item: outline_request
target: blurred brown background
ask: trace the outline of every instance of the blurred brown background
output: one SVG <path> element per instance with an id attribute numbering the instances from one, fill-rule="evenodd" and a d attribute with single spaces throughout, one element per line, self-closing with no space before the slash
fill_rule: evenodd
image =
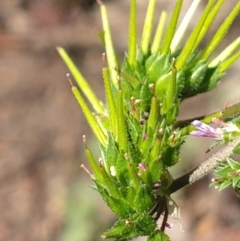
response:
<path id="1" fill-rule="evenodd" d="M 71 56 L 100 98 L 104 100 L 101 73 L 101 55 L 104 50 L 97 36 L 97 30 L 101 29 L 101 20 L 98 7 L 94 0 L 1 0 L 0 9 L 0 75 L 1 79 L 0 96 L 0 241 L 83 241 L 100 240 L 100 235 L 115 219 L 97 194 L 89 187 L 91 180 L 79 166 L 86 161 L 81 140 L 83 134 L 87 134 L 89 145 L 98 153 L 94 143 L 94 139 L 72 94 L 65 76 L 68 71 L 55 50 L 56 45 L 64 47 Z M 181 222 L 185 232 L 181 232 L 177 223 L 168 231 L 173 240 L 232 241 L 239 240 L 240 232 L 240 200 L 231 190 L 219 194 L 216 190 L 208 188 L 211 176 L 177 193 L 175 199 L 181 208 L 182 217 Z M 209 112 L 222 107 L 227 101 L 234 103 L 240 99 L 239 82 L 240 60 L 231 69 L 216 90 L 183 103 L 180 114 L 180 118 L 188 117 Z M 116 50 L 121 59 L 127 47 L 127 30 L 129 0 L 105 0 L 108 9 Z M 211 141 L 189 138 L 182 151 L 182 160 L 174 171 L 177 176 L 207 158 L 205 151 Z M 240 34 L 240 18 L 238 17 L 219 49 L 220 50 Z M 207 39 L 210 39 L 217 26 L 229 12 L 231 7 L 239 0 L 226 1 L 226 2 Z M 145 13 L 147 1 L 138 0 L 139 32 Z M 175 1 L 165 1 L 158 3 L 158 14 L 163 8 L 171 10 Z M 203 1 L 199 8 L 199 14 L 207 1 Z M 191 0 L 185 0 L 184 7 L 188 6 Z"/>

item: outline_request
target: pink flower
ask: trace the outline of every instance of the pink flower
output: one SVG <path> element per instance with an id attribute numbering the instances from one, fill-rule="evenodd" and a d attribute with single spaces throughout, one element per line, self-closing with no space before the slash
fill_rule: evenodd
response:
<path id="1" fill-rule="evenodd" d="M 216 139 L 223 139 L 223 137 L 224 133 L 239 132 L 240 132 L 239 128 L 234 124 L 232 123 L 226 123 L 216 118 L 215 117 L 212 121 L 217 124 L 220 125 L 221 125 L 221 127 L 215 128 L 211 127 L 211 126 L 204 123 L 198 120 L 195 120 L 191 123 L 197 130 L 190 132 L 190 135 L 201 137 L 208 137 Z"/>
<path id="2" fill-rule="evenodd" d="M 221 139 L 222 134 L 219 130 L 208 125 L 198 120 L 195 120 L 190 124 L 194 125 L 197 130 L 190 132 L 190 135 L 201 137 L 208 137 L 212 138 Z"/>

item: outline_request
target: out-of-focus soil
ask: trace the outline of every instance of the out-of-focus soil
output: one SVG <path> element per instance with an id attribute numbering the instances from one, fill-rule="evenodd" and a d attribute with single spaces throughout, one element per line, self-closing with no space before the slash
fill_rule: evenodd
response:
<path id="1" fill-rule="evenodd" d="M 97 30 L 101 28 L 99 9 L 94 0 L 64 0 L 60 1 L 48 0 L 2 0 L 0 10 L 0 75 L 1 79 L 0 98 L 0 241 L 48 241 L 58 240 L 64 228 L 65 201 L 64 196 L 68 187 L 77 182 L 84 182 L 88 185 L 87 176 L 79 167 L 81 163 L 85 162 L 84 152 L 81 146 L 81 139 L 83 134 L 91 136 L 90 131 L 76 102 L 71 93 L 70 87 L 66 79 L 67 69 L 56 52 L 55 46 L 62 46 L 67 50 L 100 98 L 104 100 L 101 72 L 101 56 L 103 49 L 101 42 L 97 36 Z M 179 192 L 176 199 L 182 211 L 182 223 L 185 233 L 181 232 L 177 223 L 169 232 L 172 240 L 217 241 L 229 240 L 234 241 L 239 240 L 240 232 L 240 206 L 239 198 L 230 190 L 220 194 L 216 191 L 208 188 L 210 178 L 186 188 L 183 192 Z M 239 73 L 240 63 L 237 62 L 227 76 L 215 91 L 198 97 L 194 100 L 183 103 L 180 114 L 181 118 L 214 110 L 223 106 L 226 101 L 235 102 L 240 98 L 239 83 Z M 117 52 L 121 59 L 127 46 L 128 0 L 105 1 L 108 7 L 110 21 L 113 28 L 113 37 Z M 191 138 L 191 144 L 187 143 L 183 151 L 183 159 L 179 165 L 177 173 L 181 173 L 207 157 L 204 153 L 207 147 L 201 147 L 200 141 L 193 144 L 196 140 Z M 239 35 L 240 31 L 239 27 L 240 21 L 238 17 L 221 48 Z M 93 225 L 99 225 L 103 220 L 112 218 L 109 214 L 105 215 L 104 204 L 99 204 L 99 210 L 100 222 L 96 223 L 96 219 L 92 219 Z M 146 2 L 139 0 L 139 21 L 141 24 L 146 8 Z M 159 5 L 159 12 L 163 7 L 171 11 L 174 1 L 162 1 Z M 237 0 L 226 2 L 221 15 L 226 15 Z M 192 1 L 188 0 L 184 2 L 186 6 Z M 216 22 L 223 21 L 221 16 Z M 96 207 L 99 202 L 96 195 Z"/>

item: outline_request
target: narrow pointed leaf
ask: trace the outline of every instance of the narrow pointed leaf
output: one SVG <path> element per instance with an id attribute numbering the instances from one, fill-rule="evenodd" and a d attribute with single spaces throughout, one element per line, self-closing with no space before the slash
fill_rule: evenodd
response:
<path id="1" fill-rule="evenodd" d="M 176 79 L 177 71 L 174 65 L 172 68 L 172 75 L 169 84 L 165 99 L 163 108 L 163 112 L 167 113 L 173 105 L 175 102 L 177 95 L 177 86 Z"/>
<path id="2" fill-rule="evenodd" d="M 160 113 L 158 100 L 157 99 L 155 96 L 153 96 L 151 102 L 151 108 L 148 120 L 148 132 L 149 134 L 150 130 L 154 131 L 157 125 L 158 121 L 159 113 Z"/>
<path id="3" fill-rule="evenodd" d="M 162 11 L 162 13 L 161 13 L 159 21 L 156 32 L 154 37 L 152 46 L 151 51 L 153 53 L 157 52 L 160 48 L 162 38 L 163 34 L 166 21 L 167 14 L 166 11 Z"/>
<path id="4" fill-rule="evenodd" d="M 106 146 L 106 137 L 93 115 L 89 109 L 86 103 L 82 97 L 80 93 L 76 87 L 72 86 L 72 91 L 80 106 L 84 114 L 86 119 L 87 119 L 88 123 L 90 126 L 93 132 L 96 136 L 99 141 L 102 145 Z"/>
<path id="5" fill-rule="evenodd" d="M 196 10 L 201 0 L 194 0 L 189 8 L 182 21 L 174 35 L 174 37 L 171 44 L 171 49 L 173 53 L 178 47 L 180 42 L 186 31 L 190 21 Z"/>
<path id="6" fill-rule="evenodd" d="M 234 20 L 239 13 L 240 11 L 240 3 L 239 1 L 232 11 L 225 20 L 223 24 L 221 25 L 216 33 L 201 55 L 200 58 L 204 59 L 208 59 L 209 57 L 219 44 L 226 34 L 228 29 L 229 29 Z"/>
<path id="7" fill-rule="evenodd" d="M 101 182 L 103 181 L 101 172 L 100 168 L 99 163 L 98 164 L 93 156 L 92 152 L 87 148 L 85 150 L 85 154 L 87 157 L 91 167 L 94 173 L 94 175 L 96 179 L 97 180 Z"/>
<path id="8" fill-rule="evenodd" d="M 109 112 L 109 116 L 111 124 L 111 128 L 115 137 L 117 136 L 117 113 L 116 106 L 113 94 L 113 92 L 110 81 L 108 69 L 107 68 L 103 68 L 102 73 L 103 73 L 103 77 L 104 81 L 105 89 L 106 98 L 108 106 Z"/>
<path id="9" fill-rule="evenodd" d="M 107 10 L 104 4 L 103 4 L 99 1 L 102 19 L 103 28 L 104 34 L 104 40 L 106 52 L 107 59 L 111 80 L 114 84 L 116 87 L 117 83 L 117 79 L 118 73 L 117 74 L 118 69 L 118 65 L 117 60 L 114 49 L 112 41 L 108 19 L 107 12 Z"/>
<path id="10" fill-rule="evenodd" d="M 171 43 L 175 32 L 179 16 L 183 0 L 177 0 L 177 4 L 176 2 L 175 7 L 171 17 L 170 22 L 167 28 L 167 31 L 161 47 L 161 53 L 163 53 L 167 54 L 169 52 Z"/>
<path id="11" fill-rule="evenodd" d="M 123 93 L 121 89 L 119 89 L 118 94 L 117 109 L 118 117 L 117 115 L 118 123 L 118 141 L 120 149 L 122 149 L 126 154 L 127 150 L 127 137 L 126 126 L 124 114 L 123 103 Z"/>
<path id="12" fill-rule="evenodd" d="M 59 54 L 60 55 L 74 77 L 79 87 L 83 92 L 84 94 L 91 104 L 94 110 L 98 113 L 103 113 L 104 110 L 103 107 L 91 88 L 88 83 L 79 71 L 75 64 L 73 62 L 70 58 L 66 52 L 63 48 L 58 47 L 57 50 Z"/>
<path id="13" fill-rule="evenodd" d="M 136 63 L 136 59 L 137 43 L 137 32 L 136 15 L 136 0 L 131 0 L 130 12 L 129 29 L 129 44 L 128 48 L 129 50 L 129 64 L 134 67 Z"/>
<path id="14" fill-rule="evenodd" d="M 234 41 L 221 52 L 221 54 L 220 54 L 213 60 L 212 60 L 208 66 L 210 67 L 214 67 L 215 66 L 221 62 L 225 61 L 228 58 L 232 55 L 234 51 L 240 47 L 240 37 L 239 37 Z"/>
<path id="15" fill-rule="evenodd" d="M 142 35 L 141 46 L 144 54 L 146 54 L 148 51 L 149 46 L 152 32 L 153 23 L 154 11 L 155 13 L 156 0 L 149 0 L 149 2 L 146 16 L 144 24 L 143 32 Z"/>
<path id="16" fill-rule="evenodd" d="M 225 0 L 218 0 L 215 5 L 210 12 L 203 26 L 196 42 L 195 43 L 196 48 L 205 36 L 211 25 L 219 11 L 221 7 Z"/>
<path id="17" fill-rule="evenodd" d="M 238 52 L 229 58 L 219 65 L 219 70 L 218 70 L 219 72 L 223 72 L 229 68 L 234 62 L 240 58 L 240 51 Z"/>
<path id="18" fill-rule="evenodd" d="M 195 45 L 195 41 L 196 42 L 207 17 L 208 16 L 215 1 L 213 0 L 209 0 L 207 5 L 199 21 L 192 32 L 185 45 L 180 55 L 177 59 L 176 63 L 176 67 L 179 71 L 185 65 L 186 61 L 189 56 L 194 50 L 197 46 Z"/>

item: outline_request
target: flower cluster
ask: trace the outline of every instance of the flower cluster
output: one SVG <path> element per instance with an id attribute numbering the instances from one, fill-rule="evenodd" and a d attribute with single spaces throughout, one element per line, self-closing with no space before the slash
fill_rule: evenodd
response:
<path id="1" fill-rule="evenodd" d="M 238 132 L 239 133 L 240 133 L 240 129 L 237 126 L 237 125 L 230 122 L 228 123 L 226 123 L 216 118 L 215 117 L 212 121 L 212 122 L 217 124 L 221 126 L 222 127 L 214 128 L 209 125 L 202 122 L 198 120 L 194 120 L 191 124 L 198 130 L 191 131 L 190 134 L 190 135 L 200 137 L 208 137 L 216 139 L 223 140 L 226 134 L 230 134 Z"/>
<path id="2" fill-rule="evenodd" d="M 106 7 L 102 2 L 98 1 L 101 10 L 103 26 L 103 32 L 100 34 L 104 41 L 106 52 L 103 56 L 104 67 L 102 71 L 106 96 L 106 105 L 102 104 L 63 48 L 58 48 L 59 53 L 69 68 L 76 80 L 80 89 L 72 85 L 72 90 L 89 124 L 99 143 L 102 158 L 96 161 L 84 138 L 85 152 L 90 164 L 93 174 L 90 174 L 96 189 L 106 203 L 118 217 L 118 221 L 114 224 L 112 228 L 103 234 L 102 238 L 114 238 L 118 240 L 128 240 L 138 236 L 147 236 L 149 241 L 158 240 L 165 241 L 169 239 L 164 232 L 165 228 L 169 226 L 168 217 L 174 209 L 178 213 L 179 208 L 169 195 L 191 182 L 191 176 L 196 174 L 197 169 L 178 179 L 173 178 L 168 168 L 179 162 L 180 149 L 186 137 L 190 132 L 194 135 L 221 138 L 227 133 L 239 133 L 238 129 L 234 124 L 228 123 L 223 128 L 215 129 L 207 125 L 215 117 L 225 120 L 239 113 L 239 108 L 230 107 L 206 117 L 192 123 L 186 120 L 183 125 L 176 120 L 180 104 L 184 99 L 214 89 L 225 72 L 240 55 L 234 52 L 240 44 L 240 38 L 235 41 L 215 59 L 211 59 L 212 54 L 219 44 L 240 10 L 240 3 L 235 6 L 209 43 L 202 51 L 199 46 L 225 0 L 209 1 L 196 26 L 185 43 L 180 42 L 200 0 L 193 1 L 182 22 L 178 27 L 178 20 L 183 0 L 177 0 L 168 24 L 165 10 L 160 17 L 159 23 L 151 43 L 151 37 L 153 33 L 153 17 L 156 4 L 156 0 L 150 0 L 143 29 L 141 43 L 137 44 L 136 1 L 130 0 L 129 45 L 123 62 L 120 66 L 117 60 L 111 38 Z M 96 114 L 93 114 L 84 99 L 82 92 L 89 101 Z M 239 146 L 235 141 L 231 146 L 224 158 L 230 155 L 229 151 Z M 162 217 L 161 225 L 159 228 L 156 221 Z M 168 25 L 164 34 L 164 25 Z M 197 130 L 193 131 L 196 126 Z"/>

